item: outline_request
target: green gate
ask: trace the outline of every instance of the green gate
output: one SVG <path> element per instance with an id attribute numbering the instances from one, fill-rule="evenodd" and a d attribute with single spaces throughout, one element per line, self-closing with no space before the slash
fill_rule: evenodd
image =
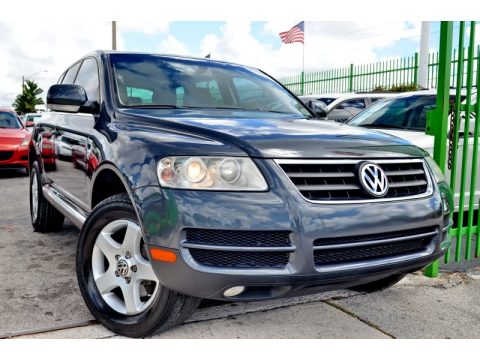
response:
<path id="1" fill-rule="evenodd" d="M 441 22 L 437 94 L 437 107 L 427 115 L 427 124 L 426 133 L 434 136 L 434 158 L 446 176 L 451 188 L 455 195 L 455 207 L 451 214 L 453 225 L 449 232 L 453 244 L 445 256 L 444 262 L 466 260 L 480 257 L 480 227 L 478 223 L 480 200 L 480 186 L 478 159 L 480 120 L 480 102 L 477 95 L 477 86 L 480 82 L 480 48 L 476 45 L 475 28 L 476 22 L 459 22 L 458 39 L 453 22 Z M 438 274 L 439 260 L 427 268 L 426 274 L 433 277 Z M 452 62 L 452 53 L 459 48 L 457 61 Z M 466 52 L 462 49 L 468 44 Z"/>

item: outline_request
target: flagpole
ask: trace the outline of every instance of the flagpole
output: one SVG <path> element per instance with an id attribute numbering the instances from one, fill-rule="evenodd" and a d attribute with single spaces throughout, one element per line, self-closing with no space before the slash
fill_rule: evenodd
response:
<path id="1" fill-rule="evenodd" d="M 302 65 L 301 82 L 301 95 L 304 95 L 304 79 L 305 81 L 304 72 L 304 66 L 305 64 L 304 60 L 304 56 L 305 50 L 304 52 L 305 46 L 305 22 L 304 24 L 304 39 L 302 43 Z"/>

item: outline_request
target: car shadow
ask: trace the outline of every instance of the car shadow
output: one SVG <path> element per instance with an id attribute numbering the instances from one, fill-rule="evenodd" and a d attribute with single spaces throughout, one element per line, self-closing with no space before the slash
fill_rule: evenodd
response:
<path id="1" fill-rule="evenodd" d="M 4 170 L 0 171 L 0 179 L 13 178 L 23 178 L 28 176 L 28 171 L 23 169 L 18 169 L 20 170 Z"/>

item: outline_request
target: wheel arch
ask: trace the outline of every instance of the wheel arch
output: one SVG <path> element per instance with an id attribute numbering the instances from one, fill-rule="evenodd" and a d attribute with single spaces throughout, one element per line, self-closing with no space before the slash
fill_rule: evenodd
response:
<path id="1" fill-rule="evenodd" d="M 126 176 L 115 166 L 110 163 L 104 163 L 96 170 L 91 179 L 90 200 L 91 210 L 102 201 L 111 196 L 121 193 L 126 192 L 135 208 L 136 208 L 133 193 L 133 187 Z"/>
<path id="2" fill-rule="evenodd" d="M 33 145 L 30 145 L 28 155 L 29 167 L 28 171 L 30 174 L 32 166 L 35 161 L 38 161 L 38 159 L 36 151 Z M 42 165 L 39 161 L 39 165 L 42 166 Z"/>

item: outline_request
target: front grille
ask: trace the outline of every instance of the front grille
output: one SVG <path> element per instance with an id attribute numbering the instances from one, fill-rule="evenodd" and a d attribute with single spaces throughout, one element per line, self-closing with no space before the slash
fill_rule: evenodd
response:
<path id="1" fill-rule="evenodd" d="M 377 199 L 365 191 L 358 180 L 357 171 L 358 166 L 363 160 L 336 161 L 332 160 L 312 161 L 305 160 L 301 161 L 278 160 L 277 162 L 306 200 L 315 201 L 365 201 Z M 426 173 L 423 160 L 413 159 L 411 160 L 383 160 L 371 161 L 378 164 L 386 173 L 389 185 L 389 189 L 383 199 L 394 199 L 422 195 L 426 193 L 429 187 L 429 179 Z"/>
<path id="2" fill-rule="evenodd" d="M 13 152 L 11 151 L 0 151 L 0 161 L 4 161 L 9 159 L 13 156 Z"/>
<path id="3" fill-rule="evenodd" d="M 196 262 L 202 265 L 214 267 L 231 268 L 242 268 L 246 269 L 257 268 L 282 268 L 287 265 L 289 258 L 289 253 L 283 252 L 257 252 L 225 251 L 198 249 L 190 249 L 190 254 Z"/>
<path id="4" fill-rule="evenodd" d="M 188 229 L 186 232 L 186 237 L 187 243 L 194 244 L 241 247 L 279 247 L 290 246 L 291 244 L 288 231 L 244 231 L 196 229 Z"/>
<path id="5" fill-rule="evenodd" d="M 316 266 L 334 265 L 344 263 L 354 262 L 412 254 L 426 250 L 436 236 L 438 236 L 438 229 L 433 227 L 412 230 L 354 237 L 334 238 L 317 239 L 314 243 L 314 261 Z"/>
<path id="6" fill-rule="evenodd" d="M 283 268 L 288 264 L 290 252 L 295 251 L 291 243 L 288 231 L 247 231 L 225 230 L 193 229 L 186 229 L 186 241 L 182 242 L 182 246 L 187 249 L 192 257 L 198 264 L 206 266 L 215 267 L 244 269 L 265 268 Z"/>

